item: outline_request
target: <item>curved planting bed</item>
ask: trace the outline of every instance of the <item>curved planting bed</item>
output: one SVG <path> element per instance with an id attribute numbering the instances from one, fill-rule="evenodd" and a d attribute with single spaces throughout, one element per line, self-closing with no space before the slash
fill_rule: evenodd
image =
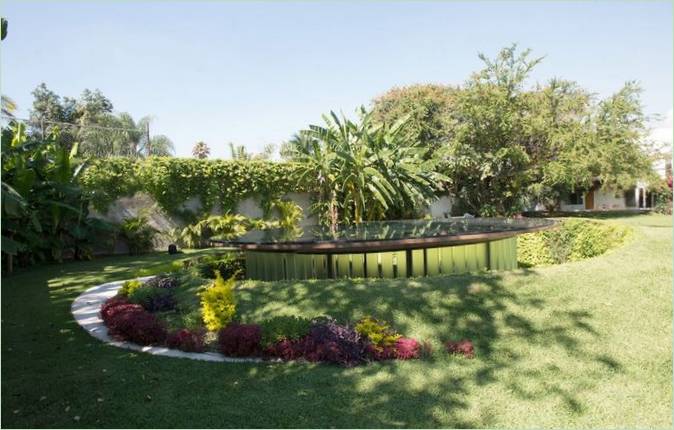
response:
<path id="1" fill-rule="evenodd" d="M 323 362 L 352 366 L 373 361 L 418 359 L 431 353 L 429 343 L 406 337 L 397 332 L 386 322 L 368 316 L 353 324 L 343 324 L 326 315 L 310 319 L 292 316 L 280 316 L 257 322 L 244 323 L 236 319 L 235 275 L 224 281 L 222 274 L 231 274 L 231 268 L 238 265 L 230 254 L 187 262 L 174 273 L 100 285 L 88 290 L 77 298 L 72 305 L 72 312 L 77 322 L 95 337 L 117 346 L 162 355 L 217 361 L 301 360 L 311 362 Z M 447 351 L 472 357 L 474 353 L 469 340 L 447 342 Z M 215 274 L 213 280 L 201 276 Z"/>
<path id="2" fill-rule="evenodd" d="M 548 230 L 524 234 L 518 237 L 517 241 L 518 257 L 518 264 L 523 267 L 531 267 L 549 265 L 581 260 L 597 256 L 624 244 L 631 234 L 631 228 L 625 225 L 608 222 L 583 219 L 562 219 L 556 228 Z"/>

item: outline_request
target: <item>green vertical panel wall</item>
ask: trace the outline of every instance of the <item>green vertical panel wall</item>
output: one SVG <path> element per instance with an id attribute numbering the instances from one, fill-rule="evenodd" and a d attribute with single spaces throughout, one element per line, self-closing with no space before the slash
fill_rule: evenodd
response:
<path id="1" fill-rule="evenodd" d="M 365 277 L 365 254 L 351 254 L 351 262 L 352 266 L 351 277 L 358 278 Z"/>
<path id="2" fill-rule="evenodd" d="M 424 259 L 424 249 L 419 249 L 417 250 L 412 250 L 412 276 L 418 277 L 421 276 L 425 276 Z"/>
<path id="3" fill-rule="evenodd" d="M 440 274 L 440 260 L 441 248 L 427 248 L 426 251 L 426 273 L 428 276 L 432 276 Z"/>
<path id="4" fill-rule="evenodd" d="M 439 248 L 440 266 L 440 272 L 443 274 L 450 274 L 454 273 L 453 247 L 445 247 Z"/>
<path id="5" fill-rule="evenodd" d="M 338 254 L 333 256 L 333 272 L 335 277 L 346 278 L 350 277 L 350 270 L 349 272 L 350 264 L 350 254 Z"/>
<path id="6" fill-rule="evenodd" d="M 315 278 L 319 279 L 323 279 L 327 278 L 327 256 L 318 254 L 312 256 L 314 274 Z"/>
<path id="7" fill-rule="evenodd" d="M 397 278 L 401 278 L 407 277 L 407 255 L 406 251 L 397 251 L 396 254 Z"/>
<path id="8" fill-rule="evenodd" d="M 485 270 L 511 270 L 517 268 L 517 239 L 514 237 L 483 243 L 416 250 L 411 251 L 411 264 L 410 271 L 413 276 L 431 276 L 439 274 L 455 274 Z M 328 277 L 327 254 L 302 254 L 247 251 L 245 255 L 246 263 L 246 276 L 250 279 L 270 280 L 293 279 L 324 279 Z M 386 278 L 406 277 L 408 272 L 407 251 L 400 251 L 360 254 L 336 254 L 332 256 L 333 276 L 338 278 L 351 277 L 377 277 L 382 276 Z"/>
<path id="9" fill-rule="evenodd" d="M 379 277 L 379 253 L 366 253 L 366 275 L 370 278 Z"/>
<path id="10" fill-rule="evenodd" d="M 511 270 L 517 268 L 517 241 L 515 237 L 489 242 L 489 268 L 492 270 Z"/>
<path id="11" fill-rule="evenodd" d="M 381 252 L 380 255 L 382 277 L 387 278 L 394 278 L 393 258 L 394 254 L 393 252 Z"/>

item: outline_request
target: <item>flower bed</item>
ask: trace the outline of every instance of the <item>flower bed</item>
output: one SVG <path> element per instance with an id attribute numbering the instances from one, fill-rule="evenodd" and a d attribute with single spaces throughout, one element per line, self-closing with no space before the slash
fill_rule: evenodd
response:
<path id="1" fill-rule="evenodd" d="M 235 277 L 225 280 L 216 271 L 215 279 L 202 277 L 203 271 L 199 265 L 188 262 L 170 274 L 160 275 L 145 282 L 134 280 L 125 282 L 115 295 L 104 302 L 100 311 L 101 317 L 112 339 L 148 346 L 160 346 L 192 353 L 218 352 L 227 357 L 240 357 L 282 361 L 296 360 L 331 363 L 349 367 L 374 361 L 419 359 L 431 354 L 430 343 L 401 335 L 388 322 L 371 317 L 363 318 L 353 324 L 339 322 L 327 315 L 310 319 L 293 316 L 278 316 L 258 322 L 245 322 L 236 317 Z M 471 341 L 459 341 L 459 346 L 450 348 L 451 340 L 446 348 L 449 353 L 460 353 L 469 358 L 474 356 Z M 221 261 L 235 261 L 228 257 Z"/>

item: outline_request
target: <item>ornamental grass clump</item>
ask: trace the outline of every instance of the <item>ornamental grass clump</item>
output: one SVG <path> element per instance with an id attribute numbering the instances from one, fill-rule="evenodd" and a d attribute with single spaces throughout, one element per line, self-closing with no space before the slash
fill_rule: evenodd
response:
<path id="1" fill-rule="evenodd" d="M 233 288 L 234 286 L 234 278 L 230 278 L 226 281 L 221 277 L 219 273 L 216 273 L 216 277 L 211 286 L 201 293 L 201 303 L 202 317 L 206 327 L 208 330 L 215 331 L 227 326 L 233 319 L 236 313 L 236 306 Z"/>

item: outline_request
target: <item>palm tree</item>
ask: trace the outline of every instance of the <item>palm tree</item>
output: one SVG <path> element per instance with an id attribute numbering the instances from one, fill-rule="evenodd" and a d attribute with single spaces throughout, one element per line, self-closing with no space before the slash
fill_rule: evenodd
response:
<path id="1" fill-rule="evenodd" d="M 195 145 L 192 150 L 192 153 L 195 158 L 200 159 L 207 159 L 210 154 L 210 149 L 207 144 L 202 141 L 198 141 Z"/>

